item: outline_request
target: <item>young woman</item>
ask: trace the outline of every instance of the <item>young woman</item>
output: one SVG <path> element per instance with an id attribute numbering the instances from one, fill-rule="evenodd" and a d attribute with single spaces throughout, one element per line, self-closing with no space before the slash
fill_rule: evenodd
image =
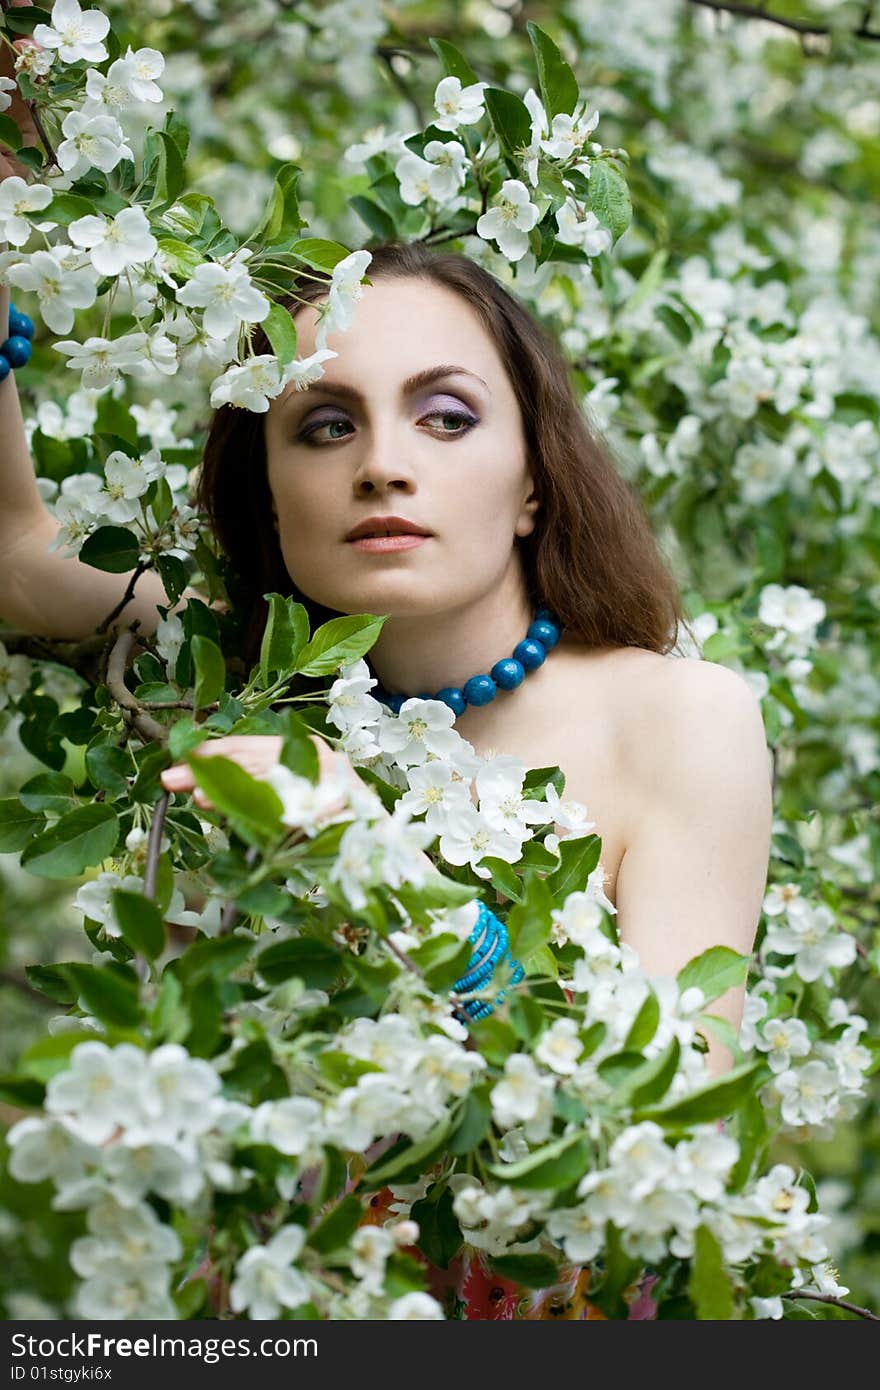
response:
<path id="1" fill-rule="evenodd" d="M 716 943 L 751 951 L 765 887 L 772 813 L 771 773 L 759 706 L 743 678 L 718 664 L 673 656 L 682 605 L 639 503 L 587 426 L 560 351 L 515 297 L 468 257 L 393 244 L 375 249 L 351 328 L 328 334 L 324 375 L 304 392 L 289 385 L 262 416 L 225 406 L 217 412 L 207 444 L 197 497 L 237 577 L 235 605 L 248 615 L 244 660 L 255 659 L 265 618 L 264 592 L 293 593 L 306 604 L 316 622 L 338 613 L 384 613 L 388 619 L 368 659 L 386 692 L 407 696 L 459 686 L 512 653 L 542 605 L 562 623 L 562 639 L 520 685 L 458 715 L 456 727 L 478 753 L 507 752 L 531 766 L 561 765 L 568 796 L 586 804 L 601 840 L 606 894 L 615 906 L 620 937 L 635 948 L 648 975 L 674 975 L 685 961 Z M 58 639 L 85 638 L 115 609 L 130 577 L 100 572 L 47 547 L 59 528 L 36 487 L 13 372 L 0 386 L 0 618 L 20 629 Z M 291 299 L 301 359 L 316 351 L 326 286 L 312 279 L 299 283 Z M 167 600 L 158 576 L 147 572 L 112 627 L 154 632 Z M 278 759 L 281 739 L 252 736 L 211 740 L 201 751 L 233 757 L 254 774 Z M 739 1028 L 744 990 L 740 986 L 712 1007 Z M 169 790 L 193 790 L 193 773 L 184 764 L 161 775 Z M 709 1037 L 709 1067 L 716 1075 L 730 1066 L 729 1052 Z M 517 1315 L 538 1316 L 539 1297 L 514 1298 Z M 498 1316 L 487 1307 L 470 1291 L 465 1316 Z M 35 140 L 23 104 L 15 98 L 10 113 Z M 0 326 L 6 327 L 10 289 L 0 288 Z M 386 541 L 356 542 L 362 532 L 391 533 Z M 0 157 L 0 178 L 22 170 Z M 254 351 L 271 350 L 258 330 Z"/>

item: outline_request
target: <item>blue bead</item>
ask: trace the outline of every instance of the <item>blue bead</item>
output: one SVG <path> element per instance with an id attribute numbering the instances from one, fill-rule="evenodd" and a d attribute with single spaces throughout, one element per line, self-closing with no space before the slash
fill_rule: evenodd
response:
<path id="1" fill-rule="evenodd" d="M 388 706 L 396 716 L 399 714 L 403 704 L 408 697 L 401 694 L 396 694 L 387 696 L 387 702 Z"/>
<path id="2" fill-rule="evenodd" d="M 32 349 L 28 339 L 20 336 L 10 336 L 0 346 L 0 354 L 7 359 L 11 367 L 16 368 L 22 367 L 30 360 Z"/>
<path id="3" fill-rule="evenodd" d="M 555 617 L 551 611 L 545 607 L 541 607 L 536 610 L 535 616 L 535 620 L 543 620 L 556 621 Z"/>
<path id="4" fill-rule="evenodd" d="M 445 687 L 438 691 L 434 698 L 443 702 L 457 715 L 463 714 L 466 708 L 467 704 L 463 691 L 459 688 L 455 687 Z"/>
<path id="5" fill-rule="evenodd" d="M 4 356 L 0 355 L 0 383 L 7 378 L 12 369 L 9 362 Z"/>
<path id="6" fill-rule="evenodd" d="M 491 670 L 491 677 L 502 690 L 511 690 L 516 688 L 523 680 L 525 676 L 525 669 L 520 662 L 511 658 L 506 658 L 496 663 Z"/>
<path id="7" fill-rule="evenodd" d="M 547 653 L 543 643 L 531 638 L 525 638 L 516 645 L 513 654 L 514 659 L 518 660 L 527 671 L 535 670 L 545 661 Z"/>
<path id="8" fill-rule="evenodd" d="M 17 310 L 14 305 L 10 305 L 8 324 L 9 336 L 19 336 L 30 339 L 34 336 L 34 324 L 31 318 Z"/>
<path id="9" fill-rule="evenodd" d="M 551 649 L 559 642 L 561 633 L 557 624 L 545 619 L 537 619 L 528 627 L 527 638 L 539 641 L 547 650 Z"/>
<path id="10" fill-rule="evenodd" d="M 462 693 L 469 704 L 476 706 L 482 706 L 491 702 L 496 697 L 496 684 L 488 674 L 481 674 L 471 677 L 462 688 Z"/>

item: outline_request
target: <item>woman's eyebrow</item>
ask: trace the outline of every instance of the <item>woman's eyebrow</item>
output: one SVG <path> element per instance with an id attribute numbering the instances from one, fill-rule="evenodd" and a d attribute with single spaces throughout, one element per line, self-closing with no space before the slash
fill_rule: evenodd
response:
<path id="1" fill-rule="evenodd" d="M 476 374 L 461 366 L 446 364 L 424 369 L 407 377 L 402 384 L 401 394 L 406 396 L 442 378 L 457 374 L 467 375 L 478 381 L 489 391 L 487 383 Z M 341 382 L 325 383 L 322 377 L 302 391 L 293 390 L 288 399 L 300 399 L 310 391 L 319 392 L 344 399 L 361 400 L 363 394 L 356 388 Z"/>

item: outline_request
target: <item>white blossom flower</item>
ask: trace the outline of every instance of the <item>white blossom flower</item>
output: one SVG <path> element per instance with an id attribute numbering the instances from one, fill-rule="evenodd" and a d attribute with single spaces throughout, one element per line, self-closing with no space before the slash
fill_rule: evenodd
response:
<path id="1" fill-rule="evenodd" d="M 530 1142 L 541 1142 L 549 1132 L 552 1115 L 554 1084 L 552 1080 L 540 1074 L 532 1058 L 524 1053 L 512 1053 L 505 1061 L 504 1077 L 491 1089 L 490 1098 L 495 1121 L 501 1128 L 508 1128 L 518 1123 L 523 1123 L 526 1136 Z"/>
<path id="2" fill-rule="evenodd" d="M 213 409 L 226 404 L 264 414 L 269 408 L 269 400 L 278 396 L 285 384 L 284 370 L 275 355 L 263 354 L 249 357 L 243 365 L 232 365 L 211 383 L 210 402 Z"/>
<path id="3" fill-rule="evenodd" d="M 0 710 L 5 709 L 11 701 L 18 700 L 28 689 L 33 668 L 29 658 L 21 653 L 10 654 L 4 643 L 0 640 Z"/>
<path id="4" fill-rule="evenodd" d="M 0 77 L 0 113 L 8 110 L 12 103 L 11 93 L 18 91 L 18 84 L 13 78 L 5 77 Z"/>
<path id="5" fill-rule="evenodd" d="M 807 1124 L 822 1125 L 836 1110 L 839 1081 L 835 1070 L 817 1058 L 796 1069 L 790 1069 L 775 1076 L 773 1085 L 775 1090 L 781 1098 L 781 1115 L 786 1124 L 796 1126 Z"/>
<path id="6" fill-rule="evenodd" d="M 326 339 L 330 332 L 347 330 L 352 325 L 356 303 L 362 298 L 364 287 L 362 283 L 363 277 L 372 259 L 372 254 L 366 250 L 358 250 L 339 261 L 333 268 L 327 302 L 318 324 L 315 336 L 317 350 L 326 350 Z"/>
<path id="7" fill-rule="evenodd" d="M 533 228 L 540 218 L 540 209 L 530 201 L 529 191 L 521 180 L 505 179 L 492 207 L 480 216 L 476 224 L 477 234 L 483 239 L 496 241 L 503 255 L 510 261 L 517 261 L 525 255 L 529 245 L 527 233 Z"/>
<path id="8" fill-rule="evenodd" d="M 114 1049 L 99 1041 L 87 1041 L 77 1045 L 71 1053 L 69 1068 L 50 1077 L 47 1087 L 45 1108 L 50 1114 L 64 1118 L 72 1132 L 89 1143 L 105 1143 L 120 1125 L 138 1119 L 139 1092 L 147 1073 L 147 1055 L 139 1048 L 125 1042 Z"/>
<path id="9" fill-rule="evenodd" d="M 467 785 L 462 778 L 456 778 L 448 762 L 439 757 L 421 765 L 409 768 L 407 774 L 409 789 L 399 798 L 398 806 L 413 816 L 425 813 L 425 824 L 436 833 L 443 833 L 447 826 L 462 810 L 473 809 L 473 802 Z"/>
<path id="10" fill-rule="evenodd" d="M 522 857 L 522 840 L 506 830 L 493 827 L 475 807 L 462 806 L 447 823 L 440 836 L 439 847 L 441 856 L 450 863 L 458 865 L 468 863 L 480 877 L 489 877 L 489 870 L 480 868 L 481 860 L 486 857 L 499 857 L 512 864 Z"/>
<path id="11" fill-rule="evenodd" d="M 382 707 L 379 701 L 367 693 L 377 685 L 377 679 L 371 676 L 366 662 L 362 659 L 342 667 L 339 677 L 334 681 L 328 693 L 328 718 L 337 728 L 344 730 L 377 722 L 382 714 Z"/>
<path id="12" fill-rule="evenodd" d="M 258 1320 L 277 1319 L 282 1308 L 295 1309 L 309 1300 L 309 1290 L 305 1278 L 292 1264 L 302 1250 L 306 1237 L 306 1230 L 300 1225 L 283 1226 L 264 1246 L 253 1246 L 242 1255 L 236 1264 L 234 1277 L 230 1287 L 230 1306 L 234 1312 L 246 1311 L 251 1319 Z"/>
<path id="13" fill-rule="evenodd" d="M 27 260 L 9 268 L 7 274 L 11 284 L 38 294 L 40 311 L 46 325 L 55 332 L 68 332 L 74 323 L 74 309 L 88 307 L 95 302 L 97 291 L 97 277 L 92 269 L 71 270 L 63 266 L 54 251 L 36 251 Z"/>
<path id="14" fill-rule="evenodd" d="M 33 38 L 45 48 L 57 50 L 58 56 L 63 63 L 70 64 L 83 60 L 93 63 L 103 62 L 109 55 L 102 41 L 110 27 L 110 19 L 96 8 L 83 12 L 76 0 L 55 0 L 51 13 L 51 27 L 41 23 L 34 26 Z"/>
<path id="15" fill-rule="evenodd" d="M 314 1149 L 319 1149 L 323 1132 L 322 1123 L 323 1112 L 320 1103 L 309 1097 L 293 1096 L 279 1100 L 263 1102 L 254 1111 L 249 1124 L 255 1142 L 270 1145 L 285 1155 L 301 1156 Z"/>
<path id="16" fill-rule="evenodd" d="M 295 390 L 305 390 L 309 385 L 318 380 L 324 375 L 323 362 L 339 355 L 336 351 L 323 347 L 304 358 L 295 359 L 285 366 L 283 370 L 285 384 L 292 382 Z"/>
<path id="17" fill-rule="evenodd" d="M 441 1305 L 429 1294 L 419 1291 L 413 1291 L 397 1297 L 388 1307 L 386 1315 L 388 1320 L 445 1320 Z"/>
<path id="18" fill-rule="evenodd" d="M 250 275 L 240 260 L 233 260 L 227 267 L 217 262 L 206 261 L 198 266 L 185 284 L 175 290 L 178 301 L 186 306 L 203 308 L 203 326 L 210 336 L 223 338 L 239 328 L 241 323 L 261 322 L 270 312 L 270 301 L 252 284 Z"/>
<path id="19" fill-rule="evenodd" d="M 116 1320 L 169 1320 L 177 1317 L 177 1311 L 169 1292 L 169 1266 L 161 1260 L 146 1260 L 135 1263 L 120 1259 L 105 1262 L 98 1273 L 83 1282 L 77 1290 L 75 1300 L 77 1315 L 86 1320 Z"/>
<path id="20" fill-rule="evenodd" d="M 427 761 L 429 754 L 443 757 L 453 752 L 460 737 L 452 727 L 456 718 L 453 712 L 444 702 L 413 697 L 404 701 L 396 718 L 380 725 L 379 742 L 382 750 L 392 755 L 396 763 L 403 767 L 421 764 Z"/>
<path id="21" fill-rule="evenodd" d="M 0 241 L 7 241 L 14 246 L 23 246 L 29 238 L 32 230 L 29 214 L 43 210 L 51 203 L 53 196 L 52 188 L 40 183 L 30 184 L 16 174 L 4 179 L 0 186 Z"/>
<path id="22" fill-rule="evenodd" d="M 761 590 L 758 617 L 761 622 L 799 637 L 813 636 L 816 626 L 826 617 L 826 607 L 823 601 L 816 598 L 802 586 L 795 584 L 784 587 L 775 582 L 764 586 Z"/>
<path id="23" fill-rule="evenodd" d="M 552 819 L 552 812 L 547 802 L 523 795 L 523 785 L 526 773 L 525 764 L 517 758 L 507 755 L 499 755 L 487 762 L 477 773 L 476 788 L 479 799 L 479 811 L 489 825 L 498 830 L 505 830 L 515 837 L 522 839 L 529 835 L 528 824 L 545 824 Z"/>
<path id="24" fill-rule="evenodd" d="M 115 60 L 105 74 L 91 68 L 87 73 L 86 94 L 91 103 L 116 110 L 126 110 L 139 101 L 160 102 L 164 96 L 155 79 L 162 74 L 165 64 L 164 56 L 157 50 L 149 48 L 141 48 L 134 52 L 129 44 L 125 55 Z"/>
<path id="25" fill-rule="evenodd" d="M 535 1057 L 546 1066 L 559 1075 L 573 1075 L 578 1069 L 578 1060 L 583 1049 L 583 1045 L 578 1035 L 578 1024 L 573 1018 L 559 1018 L 552 1023 L 550 1027 L 543 1032 L 535 1049 Z"/>
<path id="26" fill-rule="evenodd" d="M 581 216 L 581 210 L 574 198 L 568 198 L 556 212 L 557 233 L 556 239 L 563 244 L 581 247 L 588 256 L 596 256 L 610 251 L 613 241 L 610 231 L 599 223 L 595 213 L 587 211 Z"/>
<path id="27" fill-rule="evenodd" d="M 550 157 L 566 160 L 582 149 L 589 136 L 595 129 L 599 120 L 599 112 L 595 109 L 590 117 L 584 120 L 585 110 L 571 114 L 559 112 L 554 115 L 549 136 L 541 140 L 541 147 Z"/>
<path id="28" fill-rule="evenodd" d="M 82 386 L 96 389 L 113 384 L 121 379 L 122 372 L 129 371 L 140 364 L 147 335 L 142 332 L 130 332 L 114 340 L 96 336 L 89 337 L 82 343 L 72 340 L 62 340 L 55 343 L 56 350 L 68 356 L 67 368 L 82 371 Z"/>
<path id="29" fill-rule="evenodd" d="M 767 1053 L 767 1059 L 772 1071 L 781 1072 L 790 1069 L 792 1057 L 803 1057 L 809 1054 L 811 1047 L 809 1036 L 802 1020 L 797 1018 L 772 1018 L 765 1022 L 755 1042 L 756 1049 Z"/>
<path id="30" fill-rule="evenodd" d="M 159 247 L 157 241 L 150 228 L 144 209 L 138 206 L 121 209 L 112 219 L 95 215 L 87 215 L 72 222 L 68 228 L 69 239 L 76 246 L 89 249 L 91 263 L 102 276 L 115 276 L 128 266 L 149 260 Z"/>
<path id="31" fill-rule="evenodd" d="M 489 84 L 485 82 L 476 82 L 463 87 L 460 79 L 454 76 L 447 76 L 440 80 L 435 89 L 434 96 L 434 106 L 439 116 L 431 123 L 443 130 L 455 130 L 460 125 L 471 125 L 477 123 L 484 116 L 483 91 Z"/>
<path id="32" fill-rule="evenodd" d="M 114 170 L 122 159 L 134 160 L 133 152 L 126 142 L 123 130 L 116 117 L 75 110 L 69 112 L 62 123 L 61 129 L 65 139 L 60 142 L 57 151 L 58 164 L 70 178 L 77 178 L 94 166 L 105 173 Z"/>

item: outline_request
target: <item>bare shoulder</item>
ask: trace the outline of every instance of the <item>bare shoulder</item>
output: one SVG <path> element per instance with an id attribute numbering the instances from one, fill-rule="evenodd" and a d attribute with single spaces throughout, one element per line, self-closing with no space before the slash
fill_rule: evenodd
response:
<path id="1" fill-rule="evenodd" d="M 680 773 L 686 764 L 718 768 L 729 760 L 740 760 L 744 777 L 772 776 L 772 755 L 768 747 L 759 699 L 742 675 L 728 667 L 705 659 L 640 652 L 645 659 L 629 665 L 639 678 L 631 683 L 621 707 L 628 772 L 644 787 L 660 788 L 672 773 Z"/>

